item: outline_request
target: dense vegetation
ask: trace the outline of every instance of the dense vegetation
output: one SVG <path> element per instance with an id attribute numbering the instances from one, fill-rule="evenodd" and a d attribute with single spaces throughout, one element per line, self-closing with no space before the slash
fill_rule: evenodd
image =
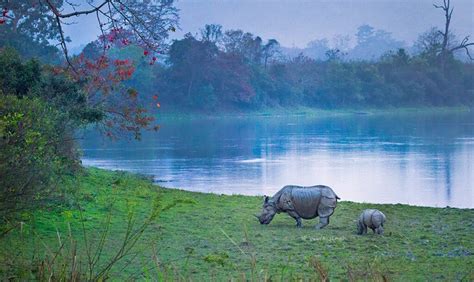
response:
<path id="1" fill-rule="evenodd" d="M 265 108 L 290 108 L 300 106 L 319 108 L 369 108 L 474 105 L 473 64 L 456 60 L 453 53 L 441 55 L 438 50 L 440 38 L 426 42 L 426 34 L 420 36 L 420 51 L 414 55 L 410 55 L 405 49 L 391 50 L 377 60 L 362 61 L 345 59 L 339 50 L 331 49 L 326 50 L 326 59 L 315 59 L 302 55 L 291 58 L 279 56 L 279 45 L 274 39 L 264 43 L 260 37 L 238 30 L 222 32 L 220 26 L 208 25 L 202 32 L 201 37 L 188 34 L 182 39 L 173 42 L 167 55 L 166 64 L 133 78 L 128 83 L 138 89 L 159 94 L 164 110 L 187 110 L 214 112 L 257 110 Z M 134 54 L 133 47 L 128 50 L 120 50 L 121 54 Z M 361 40 L 360 45 L 364 45 L 369 39 Z"/>
<path id="2" fill-rule="evenodd" d="M 107 47 L 131 45 L 145 47 L 151 55 L 161 50 L 161 43 L 167 38 L 169 30 L 177 23 L 178 17 L 173 1 L 152 1 L 123 3 L 107 0 L 93 9 L 65 1 L 2 1 L 0 19 L 0 204 L 0 224 L 24 208 L 32 208 L 47 199 L 64 197 L 60 188 L 62 177 L 69 173 L 74 174 L 81 169 L 79 153 L 75 144 L 77 130 L 93 124 L 98 126 L 109 138 L 121 137 L 126 133 L 132 133 L 138 140 L 143 129 L 157 129 L 153 123 L 153 118 L 141 104 L 138 98 L 139 93 L 134 89 L 124 86 L 122 82 L 130 78 L 136 70 L 128 58 L 110 58 L 106 53 L 104 44 L 99 57 L 73 56 L 68 53 L 67 43 L 71 40 L 64 34 L 63 25 L 70 24 L 67 20 L 96 12 L 101 32 L 105 35 L 100 38 L 102 43 L 107 42 Z M 106 19 L 100 19 L 100 12 Z M 75 11 L 69 14 L 68 8 Z"/>
<path id="3" fill-rule="evenodd" d="M 86 96 L 79 86 L 63 74 L 56 73 L 47 67 L 41 66 L 39 62 L 35 60 L 23 62 L 16 51 L 12 49 L 5 49 L 0 52 L 0 115 L 0 199 L 1 205 L 0 212 L 2 216 L 27 206 L 33 207 L 35 202 L 39 202 L 55 188 L 62 175 L 73 172 L 79 168 L 79 160 L 74 138 L 75 130 L 82 126 L 100 121 L 103 117 L 103 111 L 98 107 L 94 108 L 86 102 Z"/>
<path id="4" fill-rule="evenodd" d="M 294 220 L 285 214 L 277 215 L 269 226 L 260 225 L 252 215 L 260 210 L 262 197 L 214 195 L 159 188 L 146 179 L 131 174 L 89 169 L 82 175 L 65 179 L 65 188 L 75 192 L 70 205 L 51 205 L 22 215 L 22 225 L 9 224 L 1 228 L 14 228 L 0 239 L 0 279 L 26 280 L 51 278 L 55 280 L 106 278 L 113 280 L 130 280 L 134 279 L 196 281 L 212 280 L 220 281 L 233 279 L 237 281 L 340 280 L 412 281 L 430 280 L 469 281 L 474 278 L 473 242 L 472 238 L 474 210 L 465 209 L 416 207 L 403 205 L 382 205 L 339 202 L 329 226 L 322 230 L 314 230 L 315 220 L 305 221 L 302 229 L 296 229 Z M 378 208 L 387 215 L 385 236 L 377 236 L 370 233 L 365 236 L 356 235 L 356 218 L 364 208 Z M 127 239 L 127 233 L 131 239 L 138 232 L 142 232 L 136 243 Z M 124 243 L 129 253 L 119 253 Z M 109 267 L 111 261 L 117 262 Z M 142 230 L 144 224 L 148 227 Z"/>

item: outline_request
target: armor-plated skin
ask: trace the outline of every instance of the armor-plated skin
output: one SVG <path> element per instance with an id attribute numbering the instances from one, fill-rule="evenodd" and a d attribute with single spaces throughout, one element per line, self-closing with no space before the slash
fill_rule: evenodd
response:
<path id="1" fill-rule="evenodd" d="M 373 232 L 379 234 L 383 234 L 384 230 L 383 226 L 386 220 L 386 218 L 384 214 L 380 211 L 375 209 L 367 209 L 363 211 L 359 217 L 357 227 L 358 231 L 356 232 L 360 235 L 368 233 L 367 232 L 367 228 L 371 228 Z"/>
<path id="2" fill-rule="evenodd" d="M 269 224 L 276 213 L 285 212 L 296 220 L 296 227 L 302 227 L 301 219 L 312 219 L 319 216 L 320 222 L 315 228 L 320 229 L 329 224 L 329 218 L 333 213 L 336 207 L 337 201 L 339 198 L 329 186 L 320 185 L 307 187 L 290 185 L 284 187 L 272 197 L 265 196 L 262 212 L 260 216 L 256 216 L 259 220 L 261 224 Z"/>

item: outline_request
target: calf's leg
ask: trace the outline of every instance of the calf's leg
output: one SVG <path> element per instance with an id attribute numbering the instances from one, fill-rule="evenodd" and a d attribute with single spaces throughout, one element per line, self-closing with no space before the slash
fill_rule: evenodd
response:
<path id="1" fill-rule="evenodd" d="M 362 235 L 364 232 L 364 225 L 359 219 L 357 226 L 357 233 L 358 235 Z"/>
<path id="2" fill-rule="evenodd" d="M 375 230 L 377 234 L 382 235 L 384 232 L 384 230 L 382 226 L 378 226 L 380 227 L 376 228 L 376 230 Z"/>

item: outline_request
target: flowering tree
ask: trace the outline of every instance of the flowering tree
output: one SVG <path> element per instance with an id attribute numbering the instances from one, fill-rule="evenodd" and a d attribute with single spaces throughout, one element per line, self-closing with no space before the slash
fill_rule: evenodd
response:
<path id="1" fill-rule="evenodd" d="M 125 58 L 112 59 L 107 52 L 112 48 L 121 48 L 125 46 L 134 45 L 143 48 L 143 58 L 153 65 L 166 48 L 165 42 L 170 31 L 175 31 L 178 19 L 177 9 L 172 0 L 86 0 L 85 3 L 64 0 L 26 0 L 20 1 L 2 0 L 2 14 L 0 18 L 0 30 L 7 30 L 13 37 L 24 36 L 38 44 L 48 45 L 55 41 L 63 53 L 64 61 L 63 66 L 53 68 L 52 72 L 65 74 L 71 79 L 83 85 L 83 89 L 87 94 L 89 103 L 96 108 L 101 105 L 105 114 L 102 123 L 108 136 L 115 136 L 117 132 L 123 130 L 133 132 L 136 138 L 140 137 L 141 128 L 157 128 L 152 126 L 152 118 L 147 115 L 145 108 L 138 103 L 137 97 L 138 93 L 132 89 L 127 89 L 122 86 L 122 82 L 130 78 L 133 74 L 135 69 L 132 61 Z M 72 57 L 69 52 L 68 45 L 70 41 L 64 31 L 64 25 L 75 24 L 78 19 L 93 15 L 101 34 L 95 44 L 100 51 L 99 56 L 89 57 L 83 54 Z"/>

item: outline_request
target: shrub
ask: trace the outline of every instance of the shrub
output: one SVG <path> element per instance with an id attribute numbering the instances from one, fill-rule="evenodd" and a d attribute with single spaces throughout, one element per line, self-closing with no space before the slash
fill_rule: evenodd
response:
<path id="1" fill-rule="evenodd" d="M 38 98 L 20 98 L 10 95 L 2 96 L 0 103 L 0 197 L 1 206 L 0 213 L 4 215 L 22 208 L 27 204 L 40 200 L 52 190 L 51 186 L 63 171 L 73 168 L 76 157 L 73 148 L 72 140 L 66 136 L 73 136 L 63 125 L 64 115 Z"/>

